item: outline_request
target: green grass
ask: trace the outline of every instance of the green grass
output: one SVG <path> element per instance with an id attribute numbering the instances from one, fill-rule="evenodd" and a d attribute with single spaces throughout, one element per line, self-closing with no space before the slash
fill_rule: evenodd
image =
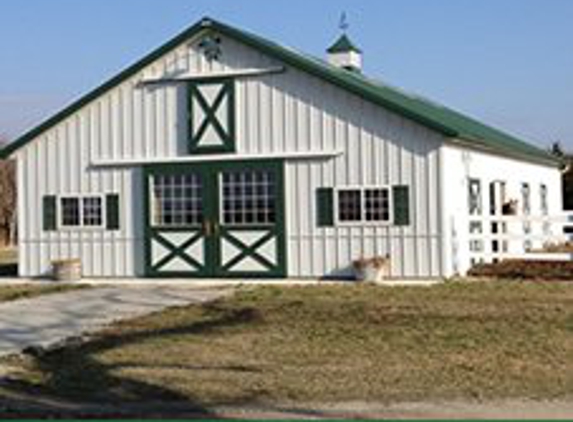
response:
<path id="1" fill-rule="evenodd" d="M 241 290 L 236 296 L 209 304 L 175 308 L 163 312 L 113 325 L 85 344 L 66 348 L 38 357 L 12 357 L 5 363 L 15 370 L 18 391 L 31 391 L 85 401 L 148 402 L 161 399 L 183 401 L 203 406 L 228 403 L 334 402 L 356 400 L 388 402 L 410 400 L 520 398 L 542 399 L 571 397 L 573 392 L 573 284 L 496 283 L 451 283 L 430 287 L 383 288 L 372 286 L 268 287 Z"/>

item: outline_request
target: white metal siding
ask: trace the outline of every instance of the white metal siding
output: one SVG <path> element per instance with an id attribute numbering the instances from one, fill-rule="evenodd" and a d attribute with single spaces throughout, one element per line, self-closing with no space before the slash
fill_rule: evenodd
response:
<path id="1" fill-rule="evenodd" d="M 559 170 L 555 167 L 532 163 L 448 144 L 441 147 L 443 177 L 444 209 L 443 216 L 446 275 L 463 274 L 470 268 L 469 230 L 468 189 L 468 178 L 476 178 L 481 181 L 481 185 L 484 217 L 489 215 L 489 183 L 497 180 L 506 181 L 508 199 L 517 199 L 521 207 L 521 183 L 528 183 L 530 187 L 531 215 L 538 218 L 541 214 L 539 189 L 542 183 L 548 187 L 548 215 L 554 217 L 562 213 L 561 176 Z M 541 243 L 537 242 L 533 246 L 542 247 Z"/>
<path id="2" fill-rule="evenodd" d="M 438 179 L 441 136 L 312 76 L 288 67 L 285 73 L 238 79 L 236 87 L 237 153 L 296 152 L 342 149 L 346 153 L 330 161 L 297 161 L 286 164 L 288 271 L 290 276 L 348 274 L 350 260 L 363 256 L 390 252 L 394 276 L 438 276 L 442 274 Z M 185 84 L 145 86 L 137 85 L 141 79 L 275 66 L 281 64 L 231 39 L 222 38 L 223 53 L 221 62 L 208 63 L 196 50 L 196 42 L 185 43 L 136 75 L 84 107 L 18 151 L 19 176 L 20 274 L 28 277 L 48 272 L 50 261 L 58 258 L 81 257 L 85 276 L 130 276 L 143 274 L 142 172 L 136 168 L 96 168 L 90 165 L 94 160 L 128 158 L 172 157 L 187 154 Z M 405 227 L 316 228 L 316 187 L 353 185 L 357 184 L 382 185 L 408 184 L 411 192 L 411 224 Z M 41 196 L 52 194 L 103 194 L 120 193 L 121 229 L 113 232 L 102 230 L 62 230 L 55 232 L 42 232 Z"/>

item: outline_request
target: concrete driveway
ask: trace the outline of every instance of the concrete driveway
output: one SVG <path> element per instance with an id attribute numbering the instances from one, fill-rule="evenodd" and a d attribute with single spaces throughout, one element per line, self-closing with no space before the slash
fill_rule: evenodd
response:
<path id="1" fill-rule="evenodd" d="M 0 356 L 18 352 L 29 346 L 40 346 L 45 347 L 73 336 L 77 336 L 88 331 L 97 329 L 115 320 L 138 316 L 162 310 L 167 307 L 206 302 L 232 293 L 232 288 L 200 288 L 185 286 L 139 286 L 133 287 L 103 287 L 43 295 L 32 298 L 0 303 Z"/>

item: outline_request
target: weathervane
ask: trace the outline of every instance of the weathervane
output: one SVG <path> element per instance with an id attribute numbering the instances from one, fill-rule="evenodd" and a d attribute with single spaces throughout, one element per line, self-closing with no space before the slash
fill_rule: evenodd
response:
<path id="1" fill-rule="evenodd" d="M 346 33 L 349 27 L 349 22 L 348 24 L 346 12 L 342 12 L 341 15 L 339 23 L 339 29 L 340 29 L 344 32 L 342 33 Z"/>

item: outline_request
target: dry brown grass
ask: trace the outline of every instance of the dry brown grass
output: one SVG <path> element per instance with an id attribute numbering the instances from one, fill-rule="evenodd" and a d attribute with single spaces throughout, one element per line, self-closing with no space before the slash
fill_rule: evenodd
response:
<path id="1" fill-rule="evenodd" d="M 113 325 L 84 345 L 66 348 L 38 357 L 12 357 L 9 363 L 20 370 L 18 388 L 81 400 L 134 402 L 182 400 L 203 406 L 226 403 L 240 404 L 258 402 L 330 402 L 348 400 L 382 401 L 425 400 L 463 398 L 569 398 L 573 392 L 573 285 L 496 282 L 492 283 L 456 283 L 420 288 L 385 288 L 370 286 L 291 287 L 266 287 L 240 291 L 236 296 L 205 305 L 171 309 L 160 313 Z"/>
<path id="2" fill-rule="evenodd" d="M 521 280 L 550 280 L 573 281 L 573 261 L 563 261 L 511 259 L 507 259 L 494 263 L 487 263 L 477 264 L 469 270 L 468 275 L 472 277 L 482 277 L 499 278 Z"/>
<path id="3" fill-rule="evenodd" d="M 567 242 L 546 245 L 541 251 L 541 252 L 562 253 L 573 253 L 573 241 L 565 241 Z"/>
<path id="4" fill-rule="evenodd" d="M 0 247 L 0 265 L 7 265 L 16 264 L 17 262 L 17 249 L 13 248 Z"/>
<path id="5" fill-rule="evenodd" d="M 4 302 L 14 300 L 33 297 L 46 294 L 57 293 L 89 287 L 86 285 L 56 284 L 32 284 L 10 285 L 1 285 L 1 278 L 0 280 L 0 302 Z"/>

